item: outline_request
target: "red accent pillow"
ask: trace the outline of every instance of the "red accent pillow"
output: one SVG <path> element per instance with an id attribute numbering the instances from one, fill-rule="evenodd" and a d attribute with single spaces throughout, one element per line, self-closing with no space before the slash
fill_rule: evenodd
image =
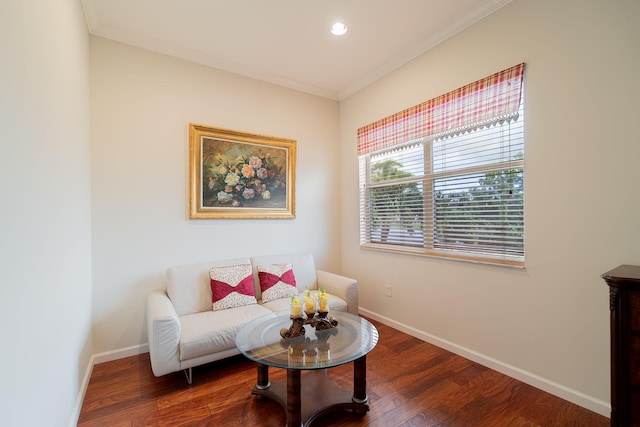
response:
<path id="1" fill-rule="evenodd" d="M 252 273 L 252 266 L 249 264 L 238 265 L 212 268 L 209 272 L 212 295 L 212 310 L 218 310 L 232 308 L 257 303 Z"/>
<path id="2" fill-rule="evenodd" d="M 287 263 L 281 264 L 274 264 L 262 266 L 257 266 L 259 280 L 263 303 L 269 302 L 281 298 L 290 298 L 293 294 L 297 294 L 296 282 L 294 273 L 291 264 Z"/>

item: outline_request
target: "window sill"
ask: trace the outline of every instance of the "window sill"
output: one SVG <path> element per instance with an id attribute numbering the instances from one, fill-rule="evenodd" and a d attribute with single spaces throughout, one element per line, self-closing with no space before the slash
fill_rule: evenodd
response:
<path id="1" fill-rule="evenodd" d="M 395 253 L 422 256 L 427 257 L 476 263 L 516 268 L 525 269 L 525 262 L 514 257 L 508 258 L 494 258 L 471 253 L 459 252 L 446 252 L 421 248 L 411 249 L 411 248 L 380 244 L 361 244 L 360 248 L 368 250 L 385 251 Z"/>

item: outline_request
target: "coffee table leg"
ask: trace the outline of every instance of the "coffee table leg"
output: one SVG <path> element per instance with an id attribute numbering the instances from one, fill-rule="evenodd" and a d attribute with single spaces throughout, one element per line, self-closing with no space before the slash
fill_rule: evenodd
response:
<path id="1" fill-rule="evenodd" d="M 302 425 L 301 407 L 301 371 L 296 369 L 287 369 L 287 427 L 300 426 Z"/>
<path id="2" fill-rule="evenodd" d="M 354 361 L 354 387 L 353 402 L 361 404 L 365 404 L 369 401 L 366 392 L 366 355 Z"/>
<path id="3" fill-rule="evenodd" d="M 264 365 L 257 362 L 257 380 L 256 389 L 263 390 L 269 388 L 270 386 L 268 370 L 268 365 Z"/>

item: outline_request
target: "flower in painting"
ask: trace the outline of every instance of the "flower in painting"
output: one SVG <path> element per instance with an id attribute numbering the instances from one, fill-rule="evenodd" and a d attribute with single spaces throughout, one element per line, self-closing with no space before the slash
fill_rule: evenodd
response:
<path id="1" fill-rule="evenodd" d="M 256 156 L 251 156 L 248 163 L 252 168 L 257 169 L 261 168 L 262 164 L 262 160 L 258 157 Z"/>
<path id="2" fill-rule="evenodd" d="M 252 178 L 254 175 L 255 177 L 255 169 L 248 164 L 244 164 L 242 168 L 242 175 L 246 178 Z"/>
<path id="3" fill-rule="evenodd" d="M 225 183 L 230 186 L 236 185 L 239 181 L 240 177 L 235 173 L 231 172 L 227 174 L 225 179 Z"/>
<path id="4" fill-rule="evenodd" d="M 231 195 L 223 191 L 221 191 L 217 193 L 217 198 L 219 202 L 223 203 L 227 203 L 232 202 L 233 198 Z"/>
<path id="5" fill-rule="evenodd" d="M 250 199 L 254 198 L 255 194 L 255 193 L 254 189 L 250 188 L 245 188 L 242 194 L 245 199 Z"/>
<path id="6" fill-rule="evenodd" d="M 219 155 L 207 162 L 208 172 L 202 186 L 208 199 L 207 203 L 222 205 L 229 207 L 239 207 L 243 206 L 258 207 L 260 201 L 273 200 L 280 197 L 287 184 L 281 178 L 287 174 L 283 170 L 280 158 L 269 152 L 265 153 L 261 151 L 248 154 L 242 154 L 232 158 Z"/>
<path id="7" fill-rule="evenodd" d="M 265 188 L 265 186 L 260 184 L 260 181 L 258 180 L 257 179 L 254 183 L 253 189 L 254 189 L 256 195 L 261 195 Z"/>
<path id="8" fill-rule="evenodd" d="M 256 172 L 257 177 L 261 180 L 263 180 L 267 178 L 268 176 L 268 172 L 266 168 L 259 168 Z"/>

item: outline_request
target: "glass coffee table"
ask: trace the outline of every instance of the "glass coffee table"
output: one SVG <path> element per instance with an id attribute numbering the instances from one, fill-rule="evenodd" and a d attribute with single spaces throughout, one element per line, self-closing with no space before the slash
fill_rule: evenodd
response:
<path id="1" fill-rule="evenodd" d="M 281 329 L 288 329 L 292 322 L 287 313 L 271 317 L 255 319 L 241 328 L 236 337 L 236 345 L 243 355 L 257 363 L 257 382 L 251 394 L 269 398 L 277 402 L 285 409 L 287 417 L 287 426 L 308 426 L 321 415 L 338 410 L 350 410 L 363 415 L 369 410 L 369 399 L 366 392 L 366 356 L 376 345 L 378 338 L 378 332 L 374 325 L 361 317 L 342 312 L 330 312 L 329 316 L 335 318 L 338 322 L 337 326 L 326 330 L 318 331 L 310 325 L 305 325 L 305 335 L 287 339 L 282 338 L 280 334 Z M 354 369 L 353 392 L 344 390 L 332 383 L 327 374 L 327 369 L 345 364 L 353 362 Z M 269 382 L 269 366 L 288 370 L 286 382 Z M 310 371 L 302 375 L 302 371 Z"/>

